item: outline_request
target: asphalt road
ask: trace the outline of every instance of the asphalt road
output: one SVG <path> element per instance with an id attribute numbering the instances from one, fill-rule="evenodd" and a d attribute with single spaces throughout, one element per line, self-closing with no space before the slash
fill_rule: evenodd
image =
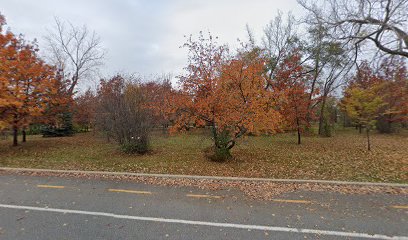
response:
<path id="1" fill-rule="evenodd" d="M 141 183 L 67 178 L 22 176 L 3 174 L 0 178 L 0 239 L 158 239 L 284 239 L 408 239 L 408 200 L 406 195 L 389 195 L 385 194 L 365 195 L 350 195 L 328 192 L 311 192 L 299 191 L 280 195 L 273 201 L 250 200 L 237 191 L 209 191 L 185 187 L 170 187 L 151 185 Z"/>

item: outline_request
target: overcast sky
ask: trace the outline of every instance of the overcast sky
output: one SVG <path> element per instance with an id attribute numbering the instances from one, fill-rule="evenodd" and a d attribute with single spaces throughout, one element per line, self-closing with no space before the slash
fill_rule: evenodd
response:
<path id="1" fill-rule="evenodd" d="M 297 15 L 300 10 L 295 0 L 35 0 L 1 0 L 0 12 L 6 17 L 9 26 L 14 33 L 23 33 L 29 39 L 38 38 L 41 47 L 43 42 L 43 37 L 54 24 L 54 16 L 70 21 L 75 25 L 81 25 L 86 24 L 90 29 L 95 30 L 102 40 L 103 46 L 107 51 L 106 63 L 102 71 L 103 75 L 111 75 L 118 71 L 134 73 L 145 75 L 165 73 L 178 74 L 186 63 L 186 51 L 179 48 L 185 41 L 184 35 L 196 35 L 200 30 L 211 31 L 214 36 L 218 36 L 223 43 L 236 44 L 237 38 L 246 39 L 245 25 L 249 24 L 256 36 L 260 36 L 264 27 L 277 13 L 278 9 L 284 12 L 291 11 Z"/>

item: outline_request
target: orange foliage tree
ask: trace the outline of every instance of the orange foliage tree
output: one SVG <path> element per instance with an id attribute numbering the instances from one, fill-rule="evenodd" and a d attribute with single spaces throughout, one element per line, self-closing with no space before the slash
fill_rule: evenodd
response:
<path id="1" fill-rule="evenodd" d="M 54 68 L 44 63 L 37 55 L 37 49 L 35 43 L 31 44 L 26 42 L 21 36 L 17 37 L 10 32 L 0 33 L 0 84 L 1 88 L 0 103 L 0 118 L 8 124 L 13 130 L 13 146 L 18 145 L 17 138 L 19 129 L 23 129 L 23 143 L 25 140 L 25 129 L 31 122 L 36 117 L 40 116 L 46 108 L 51 96 L 55 93 L 55 73 Z M 0 20 L 1 27 L 5 24 L 3 16 Z"/>
<path id="2" fill-rule="evenodd" d="M 266 79 L 264 75 L 265 60 L 260 57 L 256 52 L 241 51 L 233 57 L 229 56 L 227 47 L 218 45 L 211 36 L 207 38 L 201 34 L 197 42 L 190 38 L 185 45 L 189 51 L 189 63 L 186 69 L 188 73 L 180 77 L 180 89 L 174 110 L 179 113 L 173 129 L 178 131 L 188 125 L 203 126 L 211 127 L 214 144 L 214 150 L 211 156 L 213 160 L 225 160 L 231 156 L 230 149 L 234 147 L 237 139 L 247 133 L 274 133 L 280 126 L 281 118 L 280 113 L 274 109 L 276 105 L 274 92 L 266 90 Z"/>
<path id="3" fill-rule="evenodd" d="M 282 99 L 279 110 L 285 120 L 285 126 L 286 130 L 297 130 L 298 144 L 301 144 L 301 134 L 306 127 L 310 126 L 310 120 L 314 117 L 312 108 L 308 107 L 316 100 L 312 97 L 318 92 L 314 91 L 311 99 L 310 94 L 311 91 L 308 86 L 311 76 L 303 72 L 305 72 L 300 62 L 300 55 L 295 53 L 289 56 L 285 59 L 282 62 L 278 67 L 275 79 L 273 81 L 272 87 L 274 91 L 281 93 Z"/>
<path id="4" fill-rule="evenodd" d="M 7 32 L 3 33 L 3 28 L 6 23 L 5 19 L 0 13 L 0 130 L 6 128 L 9 120 L 11 116 L 5 114 L 6 109 L 10 108 L 14 105 L 13 98 L 11 94 L 8 90 L 8 79 L 4 76 L 4 72 L 7 71 L 6 67 L 4 64 L 6 60 L 10 50 L 7 46 L 10 42 L 15 41 L 15 37 L 11 32 Z"/>
<path id="5" fill-rule="evenodd" d="M 54 87 L 55 91 L 50 95 L 50 100 L 47 104 L 47 106 L 44 112 L 36 121 L 39 123 L 45 124 L 47 127 L 43 131 L 43 136 L 48 136 L 47 132 L 51 130 L 61 129 L 65 126 L 64 120 L 64 116 L 68 110 L 69 106 L 74 106 L 74 100 L 68 92 L 68 81 L 64 79 L 60 71 L 57 71 L 55 76 Z"/>

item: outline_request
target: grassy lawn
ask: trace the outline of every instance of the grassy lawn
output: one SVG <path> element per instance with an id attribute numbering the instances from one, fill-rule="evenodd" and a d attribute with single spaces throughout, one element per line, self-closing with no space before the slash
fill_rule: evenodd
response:
<path id="1" fill-rule="evenodd" d="M 407 132 L 391 135 L 374 134 L 372 138 L 373 149 L 370 153 L 366 149 L 365 135 L 360 135 L 352 129 L 336 132 L 336 136 L 331 138 L 305 137 L 302 145 L 297 145 L 294 134 L 281 134 L 274 136 L 247 137 L 241 140 L 233 150 L 234 159 L 224 163 L 211 162 L 205 159 L 203 150 L 211 144 L 209 135 L 196 133 L 182 134 L 168 137 L 157 135 L 152 137 L 152 152 L 142 156 L 133 156 L 120 153 L 116 145 L 90 133 L 78 134 L 73 137 L 59 138 L 43 138 L 39 136 L 28 136 L 28 142 L 18 147 L 11 147 L 11 139 L 6 140 L 0 140 L 0 166 L 63 169 L 121 171 L 155 173 L 258 177 L 315 179 L 361 181 L 390 182 L 408 182 L 408 136 Z"/>

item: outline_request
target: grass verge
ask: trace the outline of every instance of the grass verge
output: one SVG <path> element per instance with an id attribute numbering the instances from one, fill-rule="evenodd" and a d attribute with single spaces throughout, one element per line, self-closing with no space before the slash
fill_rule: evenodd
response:
<path id="1" fill-rule="evenodd" d="M 43 138 L 39 136 L 29 136 L 27 143 L 22 144 L 18 147 L 10 147 L 10 141 L 0 141 L 0 167 L 19 167 L 82 170 L 117 171 L 152 173 L 252 177 L 334 180 L 408 183 L 408 136 L 406 132 L 394 135 L 373 134 L 373 150 L 370 152 L 366 150 L 364 134 L 363 136 L 350 129 L 338 132 L 335 137 L 330 138 L 310 137 L 305 137 L 302 145 L 296 145 L 294 134 L 281 134 L 274 136 L 247 137 L 241 140 L 232 152 L 234 158 L 224 163 L 218 163 L 210 161 L 205 158 L 203 150 L 212 145 L 208 134 L 191 133 L 168 137 L 157 135 L 152 137 L 152 152 L 145 155 L 129 155 L 121 153 L 116 144 L 106 142 L 106 140 L 90 133 L 78 134 L 72 137 L 60 138 Z"/>

